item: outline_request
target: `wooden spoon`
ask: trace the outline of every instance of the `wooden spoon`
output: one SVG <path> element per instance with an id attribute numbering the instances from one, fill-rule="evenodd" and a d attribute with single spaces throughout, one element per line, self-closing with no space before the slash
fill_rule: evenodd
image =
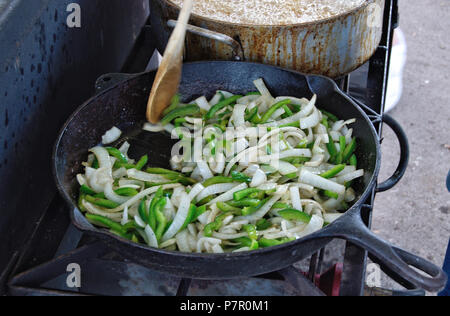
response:
<path id="1" fill-rule="evenodd" d="M 169 40 L 160 66 L 153 85 L 148 102 L 147 109 L 147 120 L 153 124 L 157 124 L 163 111 L 169 106 L 172 98 L 177 93 L 181 78 L 182 71 L 183 53 L 187 24 L 189 20 L 193 5 L 193 0 L 184 0 L 184 4 L 179 16 L 177 24 Z"/>

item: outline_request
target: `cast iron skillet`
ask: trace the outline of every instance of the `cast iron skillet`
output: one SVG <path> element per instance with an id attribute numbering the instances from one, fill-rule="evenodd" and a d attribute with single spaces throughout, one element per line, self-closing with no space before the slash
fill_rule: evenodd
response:
<path id="1" fill-rule="evenodd" d="M 133 243 L 94 227 L 86 220 L 77 208 L 78 186 L 75 179 L 76 174 L 82 172 L 81 162 L 85 161 L 89 149 L 97 145 L 103 134 L 113 126 L 119 127 L 124 133 L 124 138 L 132 144 L 131 156 L 137 157 L 144 153 L 149 154 L 151 163 L 155 166 L 168 167 L 172 140 L 165 136 L 142 131 L 149 92 L 155 76 L 154 72 L 132 75 L 89 100 L 74 113 L 63 128 L 55 146 L 54 157 L 54 172 L 58 188 L 63 196 L 73 207 L 71 214 L 72 221 L 78 229 L 98 237 L 111 247 L 135 262 L 157 270 L 187 278 L 200 279 L 228 279 L 259 275 L 285 268 L 315 253 L 334 238 L 342 238 L 362 247 L 379 260 L 389 274 L 417 287 L 432 291 L 440 290 L 446 284 L 446 275 L 441 269 L 419 257 L 397 248 L 378 238 L 364 225 L 361 216 L 364 201 L 372 194 L 380 168 L 380 143 L 374 127 L 369 118 L 354 102 L 341 92 L 332 80 L 319 76 L 308 76 L 292 71 L 260 64 L 237 62 L 198 62 L 184 65 L 180 94 L 186 102 L 203 95 L 210 97 L 218 90 L 226 90 L 236 94 L 255 90 L 252 81 L 263 77 L 274 96 L 312 97 L 313 93 L 318 94 L 318 106 L 337 115 L 341 119 L 357 118 L 353 127 L 359 144 L 357 155 L 360 168 L 365 169 L 365 175 L 355 186 L 359 199 L 351 209 L 337 221 L 316 233 L 283 245 L 245 253 L 225 254 L 189 254 L 155 249 Z M 384 122 L 391 126 L 399 138 L 402 151 L 400 164 L 394 176 L 386 182 L 378 186 L 379 191 L 388 189 L 396 184 L 404 174 L 408 161 L 408 142 L 400 126 L 386 115 Z M 409 266 L 425 272 L 428 276 L 418 272 Z"/>

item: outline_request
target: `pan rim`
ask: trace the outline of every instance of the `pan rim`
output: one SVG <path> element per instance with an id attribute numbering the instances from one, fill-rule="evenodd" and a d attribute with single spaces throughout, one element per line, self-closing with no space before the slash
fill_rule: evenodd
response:
<path id="1" fill-rule="evenodd" d="M 144 75 L 155 72 L 155 71 L 137 73 L 122 81 L 116 83 L 90 98 L 75 110 L 64 124 L 59 133 L 53 149 L 52 160 L 52 170 L 56 185 L 59 192 L 70 206 L 70 215 L 72 224 L 80 231 L 108 238 L 134 248 L 150 252 L 148 253 L 175 256 L 179 258 L 194 259 L 213 259 L 235 258 L 262 255 L 274 252 L 279 250 L 298 246 L 307 241 L 326 237 L 321 236 L 324 231 L 335 226 L 336 221 L 314 233 L 293 241 L 281 245 L 244 252 L 215 254 L 195 253 L 185 253 L 177 251 L 171 251 L 157 248 L 153 248 L 142 244 L 137 244 L 113 234 L 107 231 L 95 228 L 86 228 L 81 226 L 75 218 L 77 211 L 81 213 L 75 205 L 72 199 L 66 191 L 57 173 L 56 157 L 60 143 L 65 134 L 66 129 L 77 115 L 94 100 L 114 89 Z M 222 64 L 242 64 L 260 66 L 286 72 L 305 77 L 308 84 L 308 88 L 312 92 L 309 78 L 321 78 L 332 84 L 333 92 L 338 94 L 343 97 L 359 112 L 366 122 L 373 138 L 375 139 L 376 151 L 375 167 L 370 180 L 357 202 L 348 210 L 343 215 L 338 221 L 344 221 L 347 217 L 354 216 L 355 213 L 359 213 L 364 202 L 375 188 L 381 166 L 381 147 L 375 127 L 368 116 L 361 107 L 339 88 L 334 80 L 323 75 L 307 74 L 281 67 L 252 62 L 232 61 L 199 61 L 184 63 L 183 67 L 188 66 Z"/>

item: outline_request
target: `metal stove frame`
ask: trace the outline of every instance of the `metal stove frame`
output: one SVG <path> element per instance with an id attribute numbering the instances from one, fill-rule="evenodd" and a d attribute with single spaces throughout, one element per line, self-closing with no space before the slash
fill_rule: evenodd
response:
<path id="1" fill-rule="evenodd" d="M 19 254 L 0 278 L 9 280 L 7 289 L 2 289 L 9 295 L 82 295 L 86 293 L 98 293 L 99 288 L 83 289 L 84 293 L 74 291 L 56 290 L 65 287 L 64 279 L 58 278 L 69 263 L 75 262 L 85 265 L 93 261 L 99 263 L 109 262 L 113 264 L 113 270 L 119 273 L 132 264 L 114 254 L 102 245 L 78 232 L 70 223 L 67 207 L 61 197 L 57 196 L 48 209 L 39 220 L 37 227 L 23 251 Z M 398 23 L 398 0 L 386 0 L 383 37 L 377 51 L 368 63 L 358 70 L 337 81 L 342 89 L 360 102 L 365 110 L 373 119 L 380 136 L 382 134 L 381 118 L 384 112 L 384 108 L 393 36 L 393 32 Z M 359 296 L 364 294 L 365 273 L 368 257 L 367 252 L 350 243 L 346 243 L 343 264 L 334 267 L 323 275 L 322 289 L 326 289 L 328 295 Z M 267 276 L 262 276 L 260 279 L 285 280 L 294 288 L 292 295 L 325 295 L 314 283 L 321 272 L 326 251 L 323 249 L 311 257 L 308 271 L 305 275 L 292 267 Z M 151 25 L 145 25 L 135 44 L 135 48 L 123 67 L 122 72 L 131 73 L 141 72 L 147 65 L 150 58 L 149 53 L 155 51 Z M 184 296 L 194 289 L 206 285 L 196 281 L 164 278 L 174 294 Z M 364 222 L 370 227 L 375 195 L 375 189 L 362 213 Z M 96 272 L 101 274 L 100 265 L 94 265 L 88 276 L 95 279 Z M 361 86 L 360 80 L 367 80 L 366 88 L 355 92 L 355 86 Z M 107 289 L 110 283 L 101 285 L 103 289 L 102 294 L 111 294 Z M 331 285 L 340 277 L 340 291 Z M 358 81 L 355 85 L 354 77 Z"/>

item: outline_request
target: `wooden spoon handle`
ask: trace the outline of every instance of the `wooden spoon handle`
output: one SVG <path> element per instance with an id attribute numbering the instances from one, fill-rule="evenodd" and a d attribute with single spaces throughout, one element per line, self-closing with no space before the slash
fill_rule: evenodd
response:
<path id="1" fill-rule="evenodd" d="M 160 66 L 156 76 L 148 102 L 147 111 L 147 119 L 152 123 L 156 124 L 159 120 L 162 113 L 169 105 L 172 98 L 177 92 L 181 78 L 182 65 L 183 59 L 183 51 L 186 33 L 187 24 L 189 20 L 191 11 L 193 6 L 193 0 L 185 0 L 176 26 L 169 40 Z"/>

